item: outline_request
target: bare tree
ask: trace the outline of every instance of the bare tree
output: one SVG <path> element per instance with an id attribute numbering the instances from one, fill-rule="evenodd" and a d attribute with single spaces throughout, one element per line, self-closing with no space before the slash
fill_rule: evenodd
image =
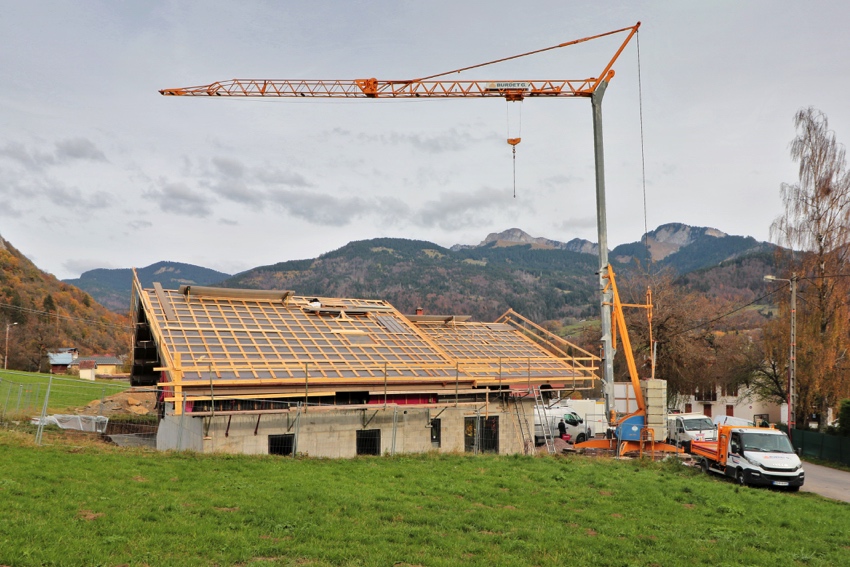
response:
<path id="1" fill-rule="evenodd" d="M 788 376 L 787 361 L 790 336 L 788 322 L 776 319 L 765 324 L 760 334 L 753 334 L 748 348 L 744 349 L 732 374 L 737 380 L 737 385 L 745 387 L 745 393 L 750 399 L 779 404 L 785 403 L 788 395 Z"/>
<path id="2" fill-rule="evenodd" d="M 825 115 L 811 107 L 798 111 L 795 117 L 797 135 L 791 145 L 791 156 L 799 165 L 799 181 L 793 184 L 782 184 L 780 194 L 786 212 L 771 225 L 771 238 L 781 245 L 798 252 L 787 267 L 788 275 L 794 271 L 800 279 L 799 291 L 801 299 L 797 314 L 797 376 L 798 392 L 797 421 L 805 423 L 807 413 L 819 414 L 819 429 L 825 430 L 827 410 L 836 405 L 841 397 L 848 395 L 848 381 L 844 361 L 848 345 L 848 290 L 850 271 L 847 264 L 850 251 L 850 177 L 847 170 L 844 146 L 838 143 Z"/>
<path id="3" fill-rule="evenodd" d="M 738 382 L 731 372 L 737 368 L 741 353 L 750 343 L 745 335 L 727 331 L 730 320 L 718 317 L 729 309 L 725 302 L 712 301 L 705 294 L 688 290 L 677 283 L 669 273 L 635 276 L 620 285 L 624 303 L 644 304 L 647 287 L 652 289 L 652 338 L 657 347 L 655 376 L 667 380 L 668 403 L 675 404 L 679 398 L 699 392 L 713 394 L 718 386 L 731 385 Z M 649 322 L 644 309 L 631 309 L 625 312 L 636 360 L 642 379 L 651 375 L 651 354 L 649 336 Z M 615 373 L 622 367 L 615 358 Z"/>

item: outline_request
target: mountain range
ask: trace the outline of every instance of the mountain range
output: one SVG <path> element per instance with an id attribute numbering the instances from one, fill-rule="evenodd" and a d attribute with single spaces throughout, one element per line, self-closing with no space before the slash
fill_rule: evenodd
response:
<path id="1" fill-rule="evenodd" d="M 137 271 L 145 287 L 157 280 L 167 288 L 187 284 L 264 289 L 293 289 L 297 294 L 336 297 L 381 298 L 410 314 L 419 306 L 429 313 L 468 314 L 479 320 L 493 320 L 510 307 L 537 321 L 579 319 L 593 316 L 598 310 L 597 284 L 597 244 L 576 238 L 566 243 L 530 235 L 516 227 L 499 233 L 491 233 L 477 245 L 456 245 L 447 249 L 431 242 L 394 238 L 382 238 L 353 242 L 313 259 L 294 260 L 254 268 L 233 276 L 197 266 L 162 261 Z M 609 260 L 619 273 L 638 269 L 667 270 L 680 277 L 694 273 L 681 281 L 705 288 L 704 282 L 717 280 L 708 273 L 725 269 L 725 279 L 737 282 L 731 286 L 723 283 L 725 294 L 750 294 L 762 284 L 761 277 L 772 270 L 774 245 L 749 237 L 728 235 L 716 229 L 673 223 L 660 226 L 636 242 L 620 245 L 609 252 Z M 122 314 L 127 312 L 132 271 L 99 269 L 83 273 L 79 279 L 65 281 L 88 292 L 95 300 Z"/>

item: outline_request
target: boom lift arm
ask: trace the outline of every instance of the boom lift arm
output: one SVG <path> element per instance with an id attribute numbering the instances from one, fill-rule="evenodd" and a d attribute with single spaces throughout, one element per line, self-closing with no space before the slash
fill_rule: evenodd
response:
<path id="1" fill-rule="evenodd" d="M 594 439 L 575 445 L 575 449 L 600 449 L 615 450 L 619 444 L 618 454 L 622 455 L 629 452 L 645 450 L 667 452 L 682 452 L 676 447 L 656 440 L 646 434 L 646 406 L 625 320 L 623 307 L 647 308 L 650 319 L 652 314 L 651 294 L 647 293 L 647 305 L 623 304 L 620 299 L 613 269 L 609 264 L 606 274 L 602 276 L 607 282 L 604 292 L 610 292 L 612 296 L 612 334 L 615 342 L 618 335 L 621 341 L 631 383 L 633 387 L 637 409 L 617 419 L 615 410 L 611 409 L 609 423 L 615 427 L 615 439 Z"/>

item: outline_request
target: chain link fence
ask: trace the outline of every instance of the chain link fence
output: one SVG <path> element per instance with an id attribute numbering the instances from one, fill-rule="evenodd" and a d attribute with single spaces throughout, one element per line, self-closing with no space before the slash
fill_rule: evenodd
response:
<path id="1" fill-rule="evenodd" d="M 158 390 L 154 388 L 131 388 L 127 381 L 113 380 L 86 381 L 65 376 L 41 375 L 28 373 L 2 372 L 0 376 L 0 427 L 33 435 L 37 444 L 49 443 L 57 437 L 70 437 L 115 443 L 122 446 L 155 446 L 158 423 Z"/>

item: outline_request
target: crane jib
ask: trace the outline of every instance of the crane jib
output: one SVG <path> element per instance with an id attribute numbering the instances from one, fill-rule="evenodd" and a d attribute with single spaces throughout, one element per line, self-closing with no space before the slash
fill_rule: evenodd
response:
<path id="1" fill-rule="evenodd" d="M 597 79 L 592 77 L 578 80 L 486 81 L 467 80 L 437 81 L 380 81 L 376 79 L 338 80 L 244 80 L 236 79 L 204 85 L 160 90 L 160 94 L 167 96 L 273 97 L 295 98 L 302 97 L 357 98 L 413 98 L 426 97 L 449 98 L 474 97 L 533 97 L 537 96 L 570 97 L 590 97 Z"/>

